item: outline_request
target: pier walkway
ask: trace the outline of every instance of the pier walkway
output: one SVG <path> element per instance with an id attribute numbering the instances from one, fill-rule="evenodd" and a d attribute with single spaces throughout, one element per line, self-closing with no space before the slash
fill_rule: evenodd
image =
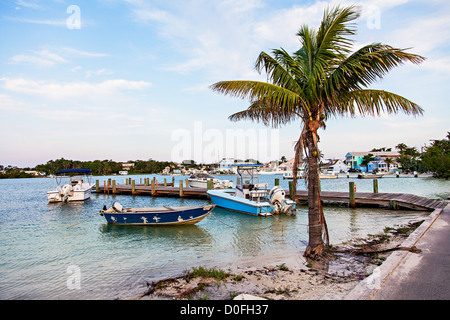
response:
<path id="1" fill-rule="evenodd" d="M 394 209 L 403 208 L 417 210 L 428 210 L 432 211 L 436 209 L 440 209 L 446 206 L 445 202 L 411 194 L 395 193 L 377 193 L 355 192 L 355 201 L 357 205 L 375 205 L 388 206 Z M 320 196 L 322 201 L 348 203 L 350 196 L 348 192 L 321 191 Z M 307 201 L 308 191 L 297 190 L 296 195 L 297 201 Z M 286 194 L 289 194 L 288 190 Z"/>
<path id="2" fill-rule="evenodd" d="M 377 193 L 355 192 L 355 201 L 356 205 L 373 205 L 386 206 L 395 209 L 400 209 L 427 210 L 432 211 L 436 209 L 441 209 L 446 206 L 446 202 L 415 195 L 411 194 L 397 193 Z M 143 195 L 160 197 L 161 196 L 192 198 L 201 198 L 208 199 L 207 188 L 201 188 L 179 187 L 158 185 L 152 186 L 141 184 L 134 185 L 122 185 L 110 186 L 99 186 L 98 191 L 93 192 L 117 194 Z M 345 203 L 349 203 L 350 199 L 349 192 L 321 191 L 321 200 L 325 202 Z M 303 190 L 296 191 L 296 198 L 297 202 L 307 202 L 308 191 Z M 287 196 L 289 196 L 289 191 L 285 190 Z"/>

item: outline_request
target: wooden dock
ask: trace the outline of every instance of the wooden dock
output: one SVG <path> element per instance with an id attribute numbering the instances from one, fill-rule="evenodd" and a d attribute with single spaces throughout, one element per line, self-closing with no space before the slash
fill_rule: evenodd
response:
<path id="1" fill-rule="evenodd" d="M 203 198 L 208 199 L 209 197 L 206 192 L 209 189 L 205 188 L 176 187 L 172 186 L 156 185 L 154 187 L 143 184 L 139 184 L 135 185 L 116 185 L 114 191 L 112 186 L 103 186 L 99 186 L 99 190 L 97 192 L 94 188 L 93 192 L 101 193 L 118 194 L 143 195 L 159 197 L 163 196 L 168 197 L 197 198 Z"/>
<path id="2" fill-rule="evenodd" d="M 447 205 L 447 201 L 441 201 L 411 194 L 395 193 L 377 193 L 355 192 L 354 195 L 356 205 L 364 206 L 365 205 L 382 206 L 394 209 L 431 210 L 442 209 Z M 208 188 L 192 188 L 184 186 L 181 180 L 178 186 L 173 186 L 174 183 L 165 186 L 161 184 L 152 185 L 142 184 L 109 185 L 99 186 L 97 190 L 92 192 L 114 194 L 145 195 L 157 197 L 165 197 L 196 198 L 210 199 L 207 193 Z M 325 202 L 350 204 L 350 192 L 321 191 L 321 200 Z M 296 202 L 307 202 L 307 191 L 301 190 L 296 191 Z M 285 190 L 287 197 L 289 197 L 289 190 Z"/>
<path id="3" fill-rule="evenodd" d="M 393 193 L 377 193 L 355 192 L 355 199 L 356 205 L 373 205 L 386 206 L 395 209 L 400 209 L 427 210 L 431 211 L 444 208 L 448 202 L 431 199 L 424 197 L 411 194 Z M 325 202 L 350 203 L 350 196 L 349 192 L 343 192 L 321 191 L 321 200 Z M 307 202 L 307 198 L 308 196 L 307 191 L 298 190 L 296 193 L 296 200 L 298 201 Z M 285 192 L 289 195 L 289 190 Z"/>

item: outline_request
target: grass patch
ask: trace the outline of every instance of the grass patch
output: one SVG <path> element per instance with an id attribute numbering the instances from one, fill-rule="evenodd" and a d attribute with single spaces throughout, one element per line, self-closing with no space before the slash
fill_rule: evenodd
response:
<path id="1" fill-rule="evenodd" d="M 227 272 L 221 269 L 207 268 L 201 266 L 199 267 L 192 267 L 192 271 L 190 272 L 186 272 L 186 274 L 185 279 L 188 281 L 193 278 L 197 277 L 206 278 L 213 278 L 217 280 L 218 282 L 223 280 L 227 278 L 232 275 L 230 272 Z"/>

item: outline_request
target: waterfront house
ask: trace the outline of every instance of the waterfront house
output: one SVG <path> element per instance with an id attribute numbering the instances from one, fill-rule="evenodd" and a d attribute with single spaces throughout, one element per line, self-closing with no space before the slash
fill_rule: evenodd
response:
<path id="1" fill-rule="evenodd" d="M 232 165 L 236 164 L 235 163 L 235 159 L 233 158 L 223 158 L 218 164 L 218 171 L 227 172 L 232 172 Z"/>
<path id="2" fill-rule="evenodd" d="M 398 168 L 398 164 L 396 160 L 400 155 L 398 152 L 392 151 L 384 151 L 376 152 L 368 151 L 366 152 L 350 152 L 346 154 L 346 158 L 345 162 L 349 169 L 353 169 L 360 170 L 364 172 L 370 172 L 375 170 L 384 171 L 388 171 L 388 166 L 385 160 L 388 158 L 392 159 L 392 164 L 389 165 L 389 171 L 393 171 Z M 366 165 L 362 164 L 364 156 L 371 154 L 376 158 L 370 162 Z"/>
<path id="3" fill-rule="evenodd" d="M 293 158 L 288 161 L 283 163 L 278 166 L 278 170 L 283 172 L 292 171 L 294 160 L 294 158 Z"/>
<path id="4" fill-rule="evenodd" d="M 392 160 L 392 162 L 388 164 L 385 160 L 387 159 L 379 156 L 375 156 L 374 160 L 371 161 L 367 164 L 369 173 L 370 172 L 376 171 L 385 172 L 389 172 L 387 171 L 393 172 L 399 169 L 399 166 L 396 160 Z"/>
<path id="5" fill-rule="evenodd" d="M 132 162 L 129 162 L 125 163 L 121 163 L 122 167 L 122 170 L 127 171 L 129 171 L 133 166 L 134 168 L 134 163 Z"/>
<path id="6" fill-rule="evenodd" d="M 361 165 L 362 165 L 363 157 L 368 154 L 370 153 L 368 152 L 348 152 L 345 157 L 345 163 L 347 164 L 348 168 L 348 169 L 361 170 L 362 170 Z"/>
<path id="7" fill-rule="evenodd" d="M 343 173 L 348 171 L 348 167 L 347 165 L 343 160 L 339 159 L 329 159 L 328 163 L 323 164 L 321 167 L 322 174 L 323 173 L 333 174 L 338 173 Z"/>

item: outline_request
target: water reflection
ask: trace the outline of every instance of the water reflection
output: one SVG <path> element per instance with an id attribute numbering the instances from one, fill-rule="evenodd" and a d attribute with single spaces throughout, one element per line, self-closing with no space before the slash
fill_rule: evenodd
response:
<path id="1" fill-rule="evenodd" d="M 98 214 L 104 205 L 108 207 L 116 201 L 127 207 L 172 206 L 204 205 L 210 201 L 202 199 L 185 199 L 144 196 L 93 194 L 90 200 L 83 202 L 47 204 L 46 192 L 53 187 L 53 179 L 28 179 L 0 180 L 0 244 L 0 253 L 2 257 L 0 264 L 0 299 L 24 298 L 29 299 L 81 299 L 112 298 L 132 296 L 128 289 L 145 284 L 145 280 L 178 274 L 194 266 L 221 266 L 259 259 L 281 252 L 293 252 L 302 253 L 308 241 L 308 210 L 306 206 L 301 206 L 296 216 L 257 217 L 215 208 L 212 214 L 197 224 L 189 226 L 154 227 L 148 226 L 121 226 L 107 225 L 105 219 Z M 324 212 L 327 221 L 332 245 L 354 238 L 382 232 L 385 226 L 404 224 L 428 214 L 424 212 L 369 208 L 325 207 Z M 424 182 L 419 179 L 408 179 L 411 190 L 431 188 L 420 192 L 446 194 L 450 188 L 441 182 L 430 181 Z M 80 267 L 82 274 L 82 289 L 78 291 L 69 291 L 66 286 L 67 275 L 66 270 L 71 264 Z M 348 180 L 336 181 L 322 181 L 322 190 L 348 190 Z M 379 181 L 380 191 L 389 191 L 391 182 L 400 193 L 406 186 L 399 187 L 402 181 Z M 358 180 L 358 191 L 370 191 L 370 184 Z M 274 176 L 260 176 L 261 181 L 273 185 Z M 287 186 L 287 181 L 280 180 L 280 184 Z"/>

